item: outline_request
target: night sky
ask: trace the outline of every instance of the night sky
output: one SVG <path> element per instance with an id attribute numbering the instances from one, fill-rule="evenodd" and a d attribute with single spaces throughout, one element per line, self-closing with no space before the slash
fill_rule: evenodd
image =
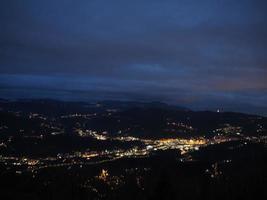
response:
<path id="1" fill-rule="evenodd" d="M 118 1 L 114 0 L 61 0 L 0 0 L 0 98 L 51 98 L 67 100 L 88 100 L 107 99 L 153 101 L 161 101 L 196 109 L 219 109 L 255 113 L 267 115 L 267 0 L 261 0 L 125 0 Z"/>

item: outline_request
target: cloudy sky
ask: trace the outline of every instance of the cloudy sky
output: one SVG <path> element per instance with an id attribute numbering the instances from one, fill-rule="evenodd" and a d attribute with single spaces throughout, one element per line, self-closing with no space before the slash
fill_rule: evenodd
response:
<path id="1" fill-rule="evenodd" d="M 68 100 L 86 100 L 109 99 L 153 101 L 160 101 L 189 107 L 195 109 L 219 109 L 257 113 L 267 115 L 267 0 L 133 0 L 63 0 L 1 0 L 0 5 L 0 98 L 56 98 Z"/>

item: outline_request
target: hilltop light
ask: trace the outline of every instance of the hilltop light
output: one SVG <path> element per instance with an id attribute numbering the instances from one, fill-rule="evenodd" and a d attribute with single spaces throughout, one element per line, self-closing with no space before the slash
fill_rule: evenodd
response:
<path id="1" fill-rule="evenodd" d="M 97 177 L 101 180 L 106 181 L 106 180 L 109 175 L 107 170 L 103 169 L 101 170 L 103 171 L 101 171 L 99 176 Z"/>

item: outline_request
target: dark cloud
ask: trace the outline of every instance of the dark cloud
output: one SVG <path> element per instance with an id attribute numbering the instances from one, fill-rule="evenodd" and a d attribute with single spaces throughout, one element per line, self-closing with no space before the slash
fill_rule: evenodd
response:
<path id="1" fill-rule="evenodd" d="M 48 91 L 53 91 L 50 96 L 56 96 L 54 91 L 60 91 L 79 92 L 78 98 L 88 92 L 94 92 L 95 96 L 106 97 L 98 93 L 106 93 L 108 98 L 153 99 L 196 106 L 209 107 L 214 101 L 217 106 L 229 102 L 249 104 L 255 106 L 262 106 L 262 102 L 266 100 L 267 80 L 267 22 L 267 3 L 263 0 L 211 0 L 199 1 L 195 0 L 143 1 L 110 1 L 96 0 L 64 1 L 8 0 L 0 2 L 0 65 L 2 96 L 8 95 L 8 91 L 12 89 L 12 95 L 21 96 L 17 89 L 30 90 L 38 96 L 41 92 L 35 93 L 38 88 Z M 50 92 L 44 92 L 47 96 Z M 67 92 L 64 97 L 69 96 Z"/>

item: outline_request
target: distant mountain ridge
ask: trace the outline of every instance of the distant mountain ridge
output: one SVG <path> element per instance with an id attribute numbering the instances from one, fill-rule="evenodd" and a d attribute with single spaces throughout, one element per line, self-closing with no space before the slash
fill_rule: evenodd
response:
<path id="1" fill-rule="evenodd" d="M 52 110 L 55 112 L 84 112 L 98 110 L 115 109 L 120 111 L 135 108 L 157 108 L 169 110 L 185 111 L 189 111 L 190 109 L 181 106 L 169 105 L 165 103 L 159 102 L 149 102 L 127 101 L 122 101 L 108 100 L 91 102 L 77 101 L 63 101 L 51 99 L 22 99 L 14 100 L 0 99 L 0 106 L 3 109 L 19 110 L 33 112 L 33 111 L 47 114 L 48 110 Z"/>

